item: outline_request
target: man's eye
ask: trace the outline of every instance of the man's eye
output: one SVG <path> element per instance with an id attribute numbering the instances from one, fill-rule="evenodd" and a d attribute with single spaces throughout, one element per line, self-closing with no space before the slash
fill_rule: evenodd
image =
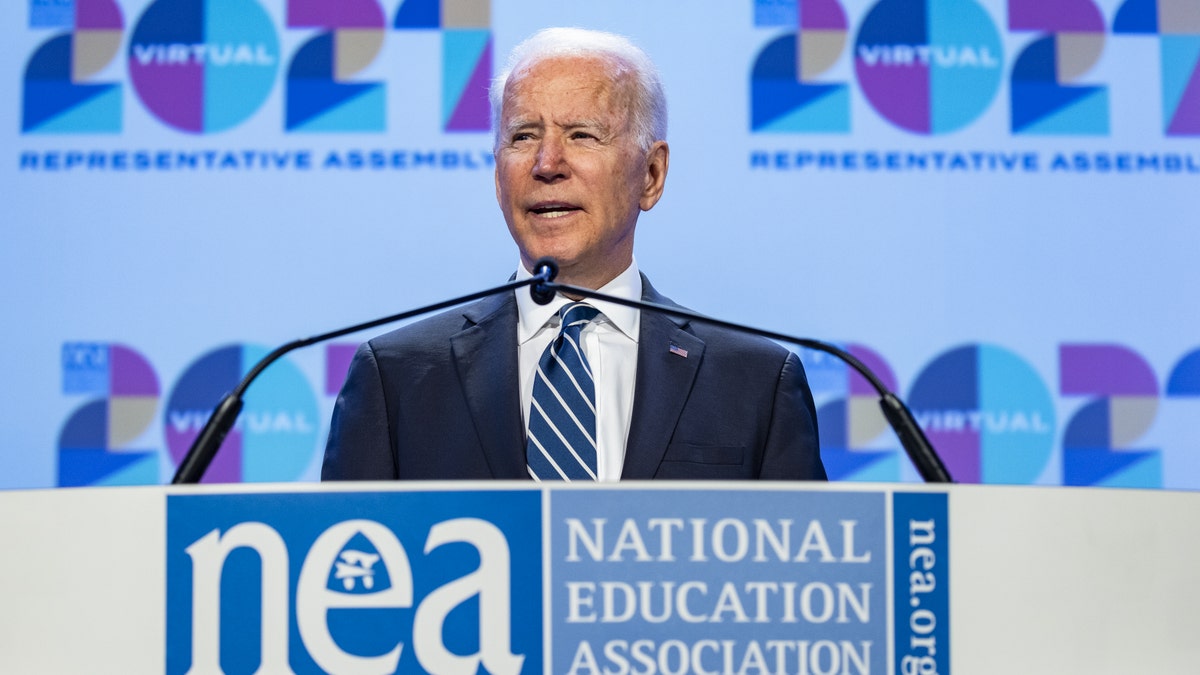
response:
<path id="1" fill-rule="evenodd" d="M 519 133 L 512 136 L 512 142 L 516 143 L 517 142 L 530 140 L 532 138 L 532 134 L 528 133 Z"/>
<path id="2" fill-rule="evenodd" d="M 597 138 L 592 134 L 587 132 L 577 131 L 572 134 L 572 138 L 578 140 L 590 140 Z"/>

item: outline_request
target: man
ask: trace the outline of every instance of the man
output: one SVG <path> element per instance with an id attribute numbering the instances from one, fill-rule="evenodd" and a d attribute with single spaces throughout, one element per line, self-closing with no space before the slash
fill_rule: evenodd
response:
<path id="1" fill-rule="evenodd" d="M 825 479 L 818 451 L 814 405 L 801 364 L 793 353 L 769 341 L 604 302 L 560 297 L 543 307 L 524 290 L 489 298 L 371 340 L 359 348 L 336 405 L 322 473 L 323 479 L 679 479 Z M 521 256 L 517 278 L 527 278 L 537 258 L 550 255 L 560 263 L 558 281 L 613 295 L 671 305 L 639 272 L 632 251 L 639 212 L 651 210 L 663 194 L 669 159 L 665 98 L 656 70 L 644 53 L 619 36 L 575 29 L 547 29 L 518 46 L 489 92 L 495 115 L 496 198 Z"/>

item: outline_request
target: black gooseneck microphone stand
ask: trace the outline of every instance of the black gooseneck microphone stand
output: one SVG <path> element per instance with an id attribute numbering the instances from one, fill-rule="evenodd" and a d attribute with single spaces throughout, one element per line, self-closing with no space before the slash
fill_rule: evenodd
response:
<path id="1" fill-rule="evenodd" d="M 883 413 L 925 482 L 950 483 L 952 479 L 930 443 L 903 402 L 894 394 L 859 360 L 844 350 L 824 342 L 777 333 L 704 316 L 684 309 L 605 295 L 590 289 L 553 282 L 559 270 L 554 259 L 544 258 L 536 262 L 532 277 L 349 327 L 290 342 L 276 349 L 256 363 L 236 387 L 220 401 L 181 463 L 172 480 L 172 484 L 192 484 L 200 481 L 224 439 L 233 426 L 244 404 L 243 397 L 250 384 L 270 365 L 288 352 L 342 336 L 528 286 L 532 297 L 539 304 L 548 304 L 559 291 L 569 296 L 594 298 L 635 308 L 689 319 L 786 342 L 830 354 L 844 361 L 865 377 L 878 392 Z"/>
<path id="2" fill-rule="evenodd" d="M 557 265 L 552 259 L 544 258 L 535 263 L 535 277 L 548 279 L 531 285 L 531 295 L 537 304 L 548 304 L 559 291 L 567 296 L 593 298 L 642 310 L 661 313 L 786 342 L 832 355 L 846 363 L 866 378 L 879 395 L 883 414 L 900 441 L 908 456 L 926 483 L 953 483 L 951 476 L 910 411 L 900 398 L 890 391 L 876 375 L 856 357 L 835 345 L 812 339 L 797 337 L 713 318 L 680 308 L 610 296 L 591 289 L 554 282 L 557 272 Z"/>
<path id="3" fill-rule="evenodd" d="M 553 270 L 547 269 L 527 279 L 512 282 L 492 288 L 337 330 L 290 342 L 276 349 L 256 363 L 236 387 L 221 400 L 192 444 L 172 479 L 171 484 L 192 484 L 200 481 L 226 436 L 233 426 L 244 404 L 243 397 L 250 384 L 270 365 L 288 352 L 349 334 L 447 308 L 482 298 L 507 292 L 538 283 L 550 281 L 557 272 L 556 265 Z"/>

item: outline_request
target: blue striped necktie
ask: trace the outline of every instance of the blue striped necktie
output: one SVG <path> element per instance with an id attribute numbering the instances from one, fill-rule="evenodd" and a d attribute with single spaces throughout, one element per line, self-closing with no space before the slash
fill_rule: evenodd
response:
<path id="1" fill-rule="evenodd" d="M 600 312 L 596 308 L 580 303 L 571 303 L 560 309 L 561 325 L 559 335 L 547 348 L 540 359 L 535 373 L 528 424 L 527 461 L 530 476 L 535 480 L 597 480 L 595 392 L 591 369 L 581 347 L 580 335 L 582 328 Z"/>

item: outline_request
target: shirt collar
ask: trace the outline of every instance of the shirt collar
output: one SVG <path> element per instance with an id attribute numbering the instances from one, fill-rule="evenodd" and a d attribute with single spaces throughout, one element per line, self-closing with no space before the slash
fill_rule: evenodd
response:
<path id="1" fill-rule="evenodd" d="M 518 343 L 523 344 L 535 336 L 561 308 L 573 300 L 561 294 L 556 294 L 553 300 L 545 305 L 539 305 L 533 301 L 528 290 L 523 288 L 515 291 L 519 317 L 518 326 Z M 607 320 L 627 337 L 637 343 L 640 325 L 640 312 L 634 308 L 586 297 L 583 301 L 597 308 Z M 626 270 L 598 290 L 604 294 L 631 300 L 642 300 L 642 281 L 637 263 L 635 258 Z M 523 280 L 531 277 L 532 273 L 519 262 L 515 280 Z"/>

